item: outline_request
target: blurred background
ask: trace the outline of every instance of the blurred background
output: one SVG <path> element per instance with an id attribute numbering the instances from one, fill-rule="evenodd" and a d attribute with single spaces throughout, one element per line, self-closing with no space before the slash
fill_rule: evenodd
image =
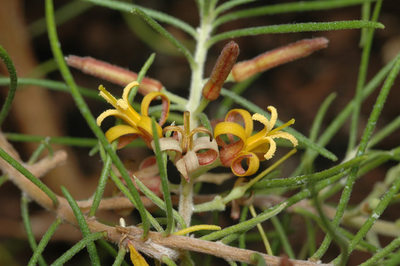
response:
<path id="1" fill-rule="evenodd" d="M 339 31 L 267 35 L 234 39 L 241 46 L 238 61 L 249 59 L 261 53 L 302 39 L 314 37 L 327 37 L 330 42 L 328 47 L 307 57 L 270 70 L 262 74 L 246 91 L 245 97 L 263 108 L 273 104 L 278 108 L 280 120 L 286 121 L 293 117 L 297 120 L 294 128 L 306 135 L 321 103 L 331 92 L 336 92 L 337 96 L 326 117 L 325 125 L 329 123 L 350 100 L 354 95 L 361 52 L 359 45 L 360 30 Z M 58 28 L 60 43 L 65 55 L 91 56 L 137 72 L 153 51 L 157 56 L 147 75 L 158 80 L 169 90 L 187 98 L 190 79 L 190 69 L 183 56 L 165 39 L 159 36 L 137 17 L 82 2 L 57 0 L 54 5 L 56 9 L 69 6 L 75 16 L 65 18 Z M 8 52 L 16 67 L 18 76 L 61 80 L 51 53 L 44 21 L 44 1 L 2 0 L 0 6 L 0 43 Z M 75 106 L 71 96 L 63 92 L 57 92 L 34 86 L 19 86 L 10 114 L 3 126 L 3 131 L 45 136 L 94 137 Z M 25 265 L 31 256 L 20 216 L 20 191 L 9 182 L 0 186 L 0 265 Z M 60 193 L 60 185 L 66 186 L 76 199 L 85 199 L 93 194 L 101 168 L 101 163 L 98 156 L 88 157 L 89 148 L 74 148 L 54 145 L 54 149 L 67 149 L 69 162 L 54 170 L 43 179 L 55 192 Z M 368 80 L 400 52 L 400 6 L 396 0 L 386 0 L 383 5 L 379 21 L 385 25 L 385 30 L 376 30 L 368 72 Z M 236 20 L 219 26 L 219 32 L 253 26 L 281 24 L 297 22 L 349 20 L 360 19 L 361 6 L 314 12 L 292 13 Z M 148 1 L 135 1 L 135 3 L 176 16 L 194 26 L 198 25 L 198 16 L 195 1 L 170 1 L 152 0 Z M 54 241 L 44 253 L 49 262 L 57 257 L 74 242 L 80 239 L 80 232 L 65 224 L 54 237 Z M 383 179 L 390 163 L 372 172 L 356 185 L 351 203 L 358 203 L 371 188 L 371 184 Z M 378 124 L 381 127 L 399 116 L 400 85 L 397 81 L 391 92 Z M 71 70 L 78 85 L 95 90 L 101 83 L 116 95 L 120 95 L 121 87 L 84 74 L 76 70 Z M 32 224 L 36 236 L 41 236 L 54 218 L 35 204 L 31 204 Z M 326 147 L 342 159 L 347 149 L 349 122 Z M 300 249 L 305 237 L 299 229 L 304 228 L 304 222 L 293 217 L 292 222 L 294 228 L 291 241 Z M 129 149 L 120 152 L 122 158 L 138 163 L 149 152 L 145 149 L 136 149 L 134 153 Z M 219 42 L 210 49 L 205 74 L 209 74 L 225 42 Z M 360 130 L 361 134 L 377 94 L 373 93 L 363 104 Z M 38 144 L 15 142 L 15 146 L 26 161 Z M 193 51 L 194 44 L 185 33 L 168 25 L 163 25 Z M 376 148 L 389 149 L 400 144 L 400 135 L 398 130 Z M 87 99 L 94 116 L 101 113 L 107 105 L 103 102 Z M 84 265 L 88 262 L 85 251 L 71 261 L 71 265 Z M 317 159 L 316 170 L 328 167 L 333 163 L 323 159 Z M 399 216 L 390 207 L 382 218 L 394 220 Z M 352 256 L 350 264 L 357 264 L 358 259 L 364 260 L 369 255 L 360 253 Z M 211 104 L 207 110 L 210 118 L 214 118 L 218 102 Z M 232 223 L 227 210 L 220 223 L 224 226 Z M 295 166 L 297 160 L 292 160 L 286 164 L 288 175 Z M 5 98 L 8 88 L 1 86 L 1 98 Z M 0 62 L 1 75 L 7 75 L 5 66 Z M 259 3 L 246 4 L 246 7 L 256 7 Z M 261 250 L 261 244 L 249 247 Z M 273 4 L 291 1 L 268 1 Z M 338 251 L 332 246 L 332 255 Z"/>

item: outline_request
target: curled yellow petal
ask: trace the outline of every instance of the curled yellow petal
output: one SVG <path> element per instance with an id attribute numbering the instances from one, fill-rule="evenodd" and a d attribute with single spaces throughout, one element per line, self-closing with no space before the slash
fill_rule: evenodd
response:
<path id="1" fill-rule="evenodd" d="M 232 122 L 222 122 L 217 124 L 214 130 L 214 138 L 218 139 L 219 136 L 224 135 L 232 135 L 237 137 L 244 142 L 247 138 L 245 129 L 240 125 L 236 123 Z"/>
<path id="2" fill-rule="evenodd" d="M 252 175 L 256 173 L 259 167 L 259 160 L 256 154 L 249 152 L 241 151 L 233 160 L 231 165 L 231 169 L 233 173 L 237 176 L 247 176 Z M 247 169 L 244 169 L 242 165 L 244 159 L 247 166 Z"/>
<path id="3" fill-rule="evenodd" d="M 128 245 L 130 252 L 130 258 L 134 266 L 149 266 L 145 259 L 144 258 L 135 248 L 130 242 Z"/>
<path id="4" fill-rule="evenodd" d="M 115 116 L 122 119 L 124 119 L 127 117 L 124 114 L 119 111 L 115 109 L 109 109 L 103 112 L 97 117 L 96 122 L 98 126 L 100 126 L 105 118 L 109 117 L 110 116 Z"/>
<path id="5" fill-rule="evenodd" d="M 238 115 L 241 116 L 244 127 L 246 134 L 247 137 L 251 136 L 253 129 L 253 125 L 252 118 L 250 114 L 247 110 L 241 109 L 233 109 L 229 111 L 225 117 L 225 121 L 230 122 L 234 122 L 238 123 L 237 118 Z"/>
<path id="6" fill-rule="evenodd" d="M 170 100 L 169 99 L 166 95 L 160 92 L 149 92 L 143 99 L 141 105 L 141 114 L 144 116 L 148 116 L 148 113 L 149 107 L 152 101 L 159 97 L 161 98 L 162 102 L 162 109 L 159 124 L 162 125 L 165 123 L 169 113 Z"/>
<path id="7" fill-rule="evenodd" d="M 138 134 L 140 133 L 137 129 L 132 127 L 128 125 L 122 125 L 122 124 L 110 128 L 105 134 L 105 135 L 107 139 L 110 143 L 122 136 L 130 134 Z"/>
<path id="8" fill-rule="evenodd" d="M 127 85 L 125 87 L 123 91 L 122 99 L 126 102 L 128 103 L 129 102 L 128 97 L 131 90 L 133 88 L 136 86 L 139 86 L 139 83 L 136 81 L 132 81 L 134 82 L 131 82 Z"/>
<path id="9" fill-rule="evenodd" d="M 298 144 L 298 140 L 292 135 L 286 132 L 276 132 L 278 133 L 273 134 L 275 135 L 269 136 L 274 139 L 275 138 L 281 138 L 289 140 L 293 145 L 295 148 Z"/>
<path id="10" fill-rule="evenodd" d="M 175 235 L 185 235 L 196 231 L 205 230 L 221 230 L 221 227 L 216 225 L 213 225 L 204 224 L 200 225 L 197 225 L 191 226 L 187 228 L 180 230 L 172 234 Z"/>

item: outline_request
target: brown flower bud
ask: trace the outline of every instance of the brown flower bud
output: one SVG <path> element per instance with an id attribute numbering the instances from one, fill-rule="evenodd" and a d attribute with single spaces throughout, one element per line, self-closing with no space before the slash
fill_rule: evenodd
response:
<path id="1" fill-rule="evenodd" d="M 76 68 L 87 74 L 106 80 L 118 85 L 125 86 L 129 83 L 133 81 L 137 80 L 138 74 L 129 70 L 108 63 L 91 57 L 82 57 L 71 55 L 64 58 L 69 66 Z M 150 78 L 144 77 L 139 87 L 139 93 L 145 95 L 151 92 L 157 92 L 161 90 L 163 86 L 159 81 Z"/>
<path id="2" fill-rule="evenodd" d="M 264 53 L 250 60 L 240 62 L 234 65 L 232 70 L 232 74 L 235 81 L 239 82 L 244 80 L 260 72 L 262 72 L 274 67 L 300 58 L 305 57 L 318 50 L 327 47 L 329 41 L 325 38 L 321 37 L 320 38 L 308 39 L 301 40 L 296 42 Z"/>
<path id="3" fill-rule="evenodd" d="M 216 99 L 219 97 L 220 91 L 234 64 L 235 64 L 237 57 L 239 53 L 239 49 L 238 45 L 234 41 L 230 41 L 229 43 L 225 45 L 212 71 L 209 79 L 203 88 L 202 93 L 204 98 L 211 101 Z"/>

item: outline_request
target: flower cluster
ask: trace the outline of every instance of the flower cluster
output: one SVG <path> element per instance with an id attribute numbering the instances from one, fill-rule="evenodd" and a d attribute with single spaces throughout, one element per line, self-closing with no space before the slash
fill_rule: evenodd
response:
<path id="1" fill-rule="evenodd" d="M 249 112 L 243 109 L 234 109 L 228 112 L 223 122 L 218 122 L 214 128 L 214 134 L 204 127 L 190 128 L 190 112 L 184 112 L 184 126 L 172 125 L 161 128 L 168 118 L 169 110 L 169 100 L 162 92 L 151 92 L 144 97 L 141 104 L 141 113 L 136 112 L 128 100 L 129 93 L 134 86 L 138 86 L 138 82 L 131 82 L 124 88 L 122 99 L 116 99 L 100 85 L 100 95 L 110 103 L 116 109 L 111 109 L 104 112 L 96 119 L 99 126 L 107 116 L 114 116 L 120 118 L 124 123 L 112 127 L 105 133 L 109 142 L 119 139 L 118 148 L 126 146 L 129 142 L 138 137 L 142 138 L 148 146 L 154 148 L 153 134 L 148 110 L 150 103 L 158 98 L 162 100 L 162 107 L 161 117 L 157 129 L 161 151 L 166 151 L 178 170 L 187 181 L 192 173 L 204 166 L 217 165 L 218 158 L 222 166 L 229 167 L 236 176 L 250 176 L 256 173 L 260 165 L 260 161 L 271 159 L 276 151 L 276 144 L 275 139 L 279 138 L 289 140 L 295 147 L 298 143 L 297 139 L 292 135 L 281 130 L 294 123 L 294 119 L 274 129 L 277 119 L 277 110 L 271 106 L 267 108 L 271 115 L 269 119 L 262 115 L 257 113 L 251 116 Z M 254 132 L 253 120 L 263 124 L 264 128 L 260 131 Z"/>

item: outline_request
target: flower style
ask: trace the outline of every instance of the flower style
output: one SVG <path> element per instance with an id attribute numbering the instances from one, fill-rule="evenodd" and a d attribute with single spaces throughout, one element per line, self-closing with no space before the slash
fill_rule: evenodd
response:
<path id="1" fill-rule="evenodd" d="M 260 160 L 268 160 L 272 158 L 276 150 L 276 144 L 274 139 L 281 138 L 289 140 L 295 147 L 299 143 L 295 137 L 288 133 L 280 130 L 294 123 L 294 118 L 283 125 L 274 129 L 277 118 L 277 111 L 273 106 L 269 106 L 267 109 L 271 112 L 270 121 L 262 115 L 257 113 L 251 116 L 249 112 L 243 109 L 234 109 L 227 113 L 224 121 L 217 124 L 214 130 L 214 136 L 219 146 L 221 146 L 220 155 L 221 163 L 225 166 L 230 166 L 233 173 L 238 176 L 248 176 L 254 174 L 258 170 Z M 253 120 L 261 122 L 265 127 L 256 134 L 252 135 L 253 129 Z M 248 165 L 246 170 L 243 165 Z"/>
<path id="2" fill-rule="evenodd" d="M 215 140 L 212 136 L 212 133 L 204 127 L 198 127 L 190 131 L 190 114 L 187 110 L 184 114 L 184 126 L 168 126 L 163 129 L 164 133 L 169 132 L 176 132 L 172 137 L 165 137 L 160 139 L 160 147 L 162 151 L 171 151 L 175 152 L 174 162 L 178 170 L 187 181 L 189 180 L 189 174 L 203 166 L 209 165 L 215 162 L 218 157 L 218 146 Z M 203 133 L 209 135 L 195 138 L 198 133 Z"/>
<path id="3" fill-rule="evenodd" d="M 118 148 L 124 147 L 137 137 L 141 137 L 150 148 L 150 144 L 153 138 L 152 125 L 152 121 L 148 114 L 149 107 L 151 102 L 159 97 L 162 99 L 162 108 L 161 117 L 158 125 L 157 126 L 157 132 L 160 137 L 162 136 L 162 129 L 161 127 L 165 122 L 168 116 L 170 101 L 165 95 L 159 92 L 149 92 L 143 99 L 141 105 L 141 114 L 136 112 L 129 102 L 128 96 L 132 88 L 140 84 L 136 81 L 130 83 L 124 88 L 122 97 L 121 99 L 117 99 L 113 96 L 101 85 L 99 86 L 100 94 L 103 98 L 115 108 L 107 110 L 100 114 L 97 118 L 97 125 L 100 125 L 106 117 L 114 116 L 122 119 L 126 124 L 122 124 L 111 127 L 105 134 L 105 135 L 109 142 L 119 139 Z"/>

